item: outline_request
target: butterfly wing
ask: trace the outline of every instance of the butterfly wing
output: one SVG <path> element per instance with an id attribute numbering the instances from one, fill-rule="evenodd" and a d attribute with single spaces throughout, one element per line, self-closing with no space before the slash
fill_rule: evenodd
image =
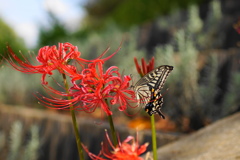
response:
<path id="1" fill-rule="evenodd" d="M 136 95 L 136 96 L 140 103 L 140 106 L 144 106 L 144 108 L 150 115 L 155 114 L 157 113 L 163 117 L 163 116 L 160 111 L 161 107 L 163 103 L 163 99 L 161 96 L 160 92 L 163 87 L 163 86 L 165 83 L 166 79 L 171 71 L 173 70 L 173 66 L 163 65 L 156 68 L 152 71 L 147 74 L 143 77 L 135 84 L 134 88 Z"/>
<path id="2" fill-rule="evenodd" d="M 152 97 L 149 102 L 145 105 L 144 110 L 151 116 L 153 114 L 159 114 L 164 120 L 165 118 L 165 117 L 161 111 L 161 110 L 163 103 L 163 98 L 160 92 L 159 91 L 157 95 L 152 94 Z"/>

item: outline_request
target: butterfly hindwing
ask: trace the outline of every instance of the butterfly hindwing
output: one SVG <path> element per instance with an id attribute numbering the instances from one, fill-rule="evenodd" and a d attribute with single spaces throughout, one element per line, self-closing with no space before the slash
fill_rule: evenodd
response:
<path id="1" fill-rule="evenodd" d="M 152 71 L 148 73 L 138 81 L 134 87 L 134 88 L 137 98 L 140 102 L 140 104 L 150 116 L 153 114 L 158 114 L 164 118 L 163 114 L 162 114 L 161 110 L 160 110 L 163 104 L 163 100 L 162 96 L 160 92 L 169 74 L 173 69 L 173 66 L 163 65 L 156 68 Z"/>
<path id="2" fill-rule="evenodd" d="M 160 92 L 158 92 L 156 96 L 156 94 L 154 94 L 154 90 L 151 95 L 151 98 L 149 102 L 145 105 L 144 110 L 151 116 L 153 114 L 159 114 L 164 120 L 165 118 L 165 117 L 161 111 L 161 108 L 163 104 L 163 98 Z"/>

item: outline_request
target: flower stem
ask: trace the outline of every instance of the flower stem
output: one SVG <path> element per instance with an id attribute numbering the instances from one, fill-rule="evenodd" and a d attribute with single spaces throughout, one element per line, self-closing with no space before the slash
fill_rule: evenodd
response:
<path id="1" fill-rule="evenodd" d="M 73 126 L 76 140 L 78 151 L 79 156 L 80 160 L 84 160 L 83 150 L 82 148 L 81 141 L 78 128 L 76 117 L 73 105 L 70 105 L 70 111 L 72 119 Z M 66 76 L 63 72 L 62 76 L 64 81 L 65 88 L 67 93 L 69 93 L 69 88 L 68 83 L 66 77 Z M 68 100 L 72 99 L 70 98 L 72 97 L 68 96 Z"/>
<path id="2" fill-rule="evenodd" d="M 153 114 L 151 117 L 150 115 L 151 119 L 151 124 L 152 138 L 152 143 L 153 155 L 153 159 L 156 160 L 157 160 L 157 148 L 156 133 L 155 122 L 155 118 Z"/>
<path id="3" fill-rule="evenodd" d="M 113 120 L 111 115 L 108 115 L 108 119 L 110 127 L 112 137 L 114 146 L 118 146 L 116 145 L 118 144 L 117 137 L 114 125 Z"/>
<path id="4" fill-rule="evenodd" d="M 77 146 L 78 148 L 78 152 L 80 159 L 80 160 L 84 160 L 83 150 L 81 145 L 81 141 L 78 129 L 76 118 L 75 113 L 72 105 L 70 108 L 70 110 L 72 118 L 73 125 L 76 139 Z"/>
<path id="5" fill-rule="evenodd" d="M 111 115 L 108 115 L 108 119 L 110 127 L 112 137 L 114 146 L 116 147 L 118 143 L 116 131 L 114 125 L 113 120 Z M 107 99 L 105 99 L 106 104 L 109 106 Z"/>

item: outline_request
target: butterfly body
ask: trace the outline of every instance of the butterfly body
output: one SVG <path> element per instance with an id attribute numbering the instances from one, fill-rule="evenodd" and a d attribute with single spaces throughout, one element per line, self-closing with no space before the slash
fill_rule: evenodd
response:
<path id="1" fill-rule="evenodd" d="M 147 113 L 151 116 L 153 114 L 159 114 L 163 119 L 165 118 L 161 111 L 161 108 L 163 104 L 163 98 L 160 92 L 169 74 L 173 69 L 173 66 L 163 65 L 156 68 L 152 71 L 148 73 L 144 76 L 135 84 L 134 88 L 136 95 L 137 99 L 139 100 L 140 106 L 142 106 Z"/>

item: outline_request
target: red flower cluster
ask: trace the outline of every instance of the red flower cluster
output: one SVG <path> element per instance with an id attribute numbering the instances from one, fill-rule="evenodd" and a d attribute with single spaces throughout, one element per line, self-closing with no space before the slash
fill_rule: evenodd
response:
<path id="1" fill-rule="evenodd" d="M 149 143 L 146 143 L 140 146 L 138 143 L 138 139 L 136 137 L 136 141 L 135 138 L 132 136 L 128 136 L 121 144 L 120 140 L 119 143 L 117 147 L 114 147 L 107 133 L 106 131 L 106 133 L 107 143 L 103 143 L 102 145 L 102 149 L 99 155 L 95 155 L 88 151 L 88 149 L 84 146 L 83 146 L 85 150 L 88 154 L 91 159 L 98 160 L 142 160 L 144 159 L 139 156 L 146 151 L 148 144 Z M 109 146 L 113 149 L 110 152 L 108 145 Z M 101 157 L 104 156 L 105 158 Z"/>
<path id="2" fill-rule="evenodd" d="M 118 104 L 120 111 L 124 111 L 130 105 L 129 102 L 135 102 L 135 96 L 134 91 L 128 89 L 131 78 L 130 76 L 121 76 L 116 66 L 109 67 L 104 73 L 103 65 L 105 62 L 118 52 L 120 48 L 111 55 L 106 58 L 102 59 L 103 55 L 110 49 L 105 50 L 98 58 L 91 60 L 87 60 L 80 58 L 81 53 L 78 51 L 77 47 L 69 43 L 59 43 L 58 48 L 55 46 L 46 46 L 40 49 L 36 58 L 40 65 L 32 65 L 29 60 L 23 57 L 23 60 L 16 56 L 10 47 L 8 47 L 9 51 L 9 58 L 6 60 L 17 70 L 26 73 L 32 74 L 37 73 L 42 74 L 42 84 L 50 91 L 55 94 L 62 96 L 64 98 L 58 98 L 55 96 L 48 98 L 38 94 L 37 98 L 48 107 L 58 109 L 68 109 L 74 105 L 74 109 L 83 110 L 87 112 L 93 112 L 98 106 L 108 115 L 112 114 L 108 106 L 108 100 L 113 105 Z M 60 71 L 59 73 L 70 77 L 73 86 L 66 92 L 61 92 L 47 85 L 45 78 L 47 74 L 52 75 L 54 70 Z M 74 63 L 70 63 L 70 61 L 74 61 Z"/>
<path id="3" fill-rule="evenodd" d="M 118 67 L 114 66 L 108 68 L 104 73 L 103 67 L 104 61 L 97 59 L 88 64 L 88 67 L 82 70 L 81 74 L 76 74 L 73 80 L 73 87 L 70 88 L 70 95 L 75 98 L 71 99 L 71 104 L 74 104 L 75 107 L 88 112 L 94 112 L 97 107 L 101 107 L 107 115 L 112 115 L 108 105 L 108 100 L 112 105 L 119 104 L 119 111 L 124 111 L 128 106 L 132 106 L 128 102 L 135 102 L 135 95 L 134 91 L 128 89 L 129 87 L 129 81 L 131 80 L 130 76 L 124 76 L 123 79 L 118 71 Z"/>

